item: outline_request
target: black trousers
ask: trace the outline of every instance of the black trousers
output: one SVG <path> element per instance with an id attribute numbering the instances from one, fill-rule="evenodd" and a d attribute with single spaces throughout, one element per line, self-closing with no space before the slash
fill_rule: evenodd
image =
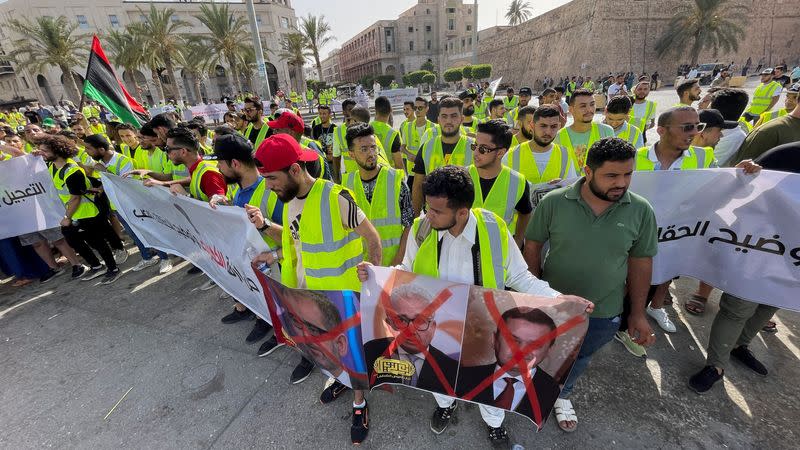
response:
<path id="1" fill-rule="evenodd" d="M 109 270 L 115 270 L 117 266 L 112 253 L 111 249 L 106 241 L 108 232 L 114 233 L 104 216 L 98 214 L 98 216 L 78 220 L 76 225 L 61 228 L 63 234 L 68 244 L 83 258 L 93 267 L 100 267 L 100 262 L 96 255 L 91 251 L 93 249 L 98 252 Z"/>
<path id="2" fill-rule="evenodd" d="M 123 243 L 107 219 L 102 221 L 106 228 L 103 233 L 110 247 L 114 250 L 122 250 L 124 247 Z M 111 213 L 109 200 L 105 193 L 95 196 L 95 204 L 100 211 L 99 217 L 110 219 Z"/>

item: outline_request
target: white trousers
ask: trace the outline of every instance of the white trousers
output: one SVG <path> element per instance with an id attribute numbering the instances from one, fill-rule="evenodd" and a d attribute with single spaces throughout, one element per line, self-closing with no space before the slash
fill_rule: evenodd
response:
<path id="1" fill-rule="evenodd" d="M 497 428 L 501 426 L 505 416 L 505 410 L 481 404 L 479 406 L 480 413 L 485 423 L 492 428 Z M 444 408 L 450 407 L 456 400 L 456 398 L 436 393 L 432 393 L 439 407 Z"/>

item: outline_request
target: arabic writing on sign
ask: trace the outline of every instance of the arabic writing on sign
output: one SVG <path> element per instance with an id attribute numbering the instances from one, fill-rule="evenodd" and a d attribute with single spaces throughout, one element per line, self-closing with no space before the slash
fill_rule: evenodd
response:
<path id="1" fill-rule="evenodd" d="M 710 222 L 708 221 L 703 222 L 697 221 L 693 230 L 688 226 L 682 226 L 676 229 L 676 225 L 671 225 L 664 229 L 661 227 L 658 228 L 658 242 L 665 242 L 677 240 L 687 237 L 699 236 L 704 236 Z"/>
<path id="2" fill-rule="evenodd" d="M 200 240 L 196 234 L 185 228 L 171 222 L 159 215 L 148 210 L 142 209 L 133 209 L 133 215 L 143 220 L 146 218 L 154 220 L 160 224 L 174 231 L 192 242 L 210 256 L 215 263 L 226 270 L 228 274 L 237 279 L 244 284 L 253 292 L 259 292 L 260 290 L 257 283 L 252 279 L 244 275 L 236 266 L 232 264 L 229 257 L 212 245 Z"/>
<path id="3" fill-rule="evenodd" d="M 5 190 L 2 199 L 2 203 L 11 206 L 24 201 L 29 197 L 31 197 L 45 193 L 45 189 L 41 182 L 31 183 L 27 188 L 14 190 L 13 191 Z"/>

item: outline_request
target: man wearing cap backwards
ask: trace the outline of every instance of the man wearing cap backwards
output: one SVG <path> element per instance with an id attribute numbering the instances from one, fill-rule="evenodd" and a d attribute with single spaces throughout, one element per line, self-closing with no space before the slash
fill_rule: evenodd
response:
<path id="1" fill-rule="evenodd" d="M 316 153 L 318 157 L 316 161 L 312 161 L 307 167 L 310 174 L 315 178 L 332 179 L 332 173 L 326 159 L 323 151 L 316 142 L 309 139 L 303 135 L 304 127 L 304 123 L 301 117 L 294 113 L 285 109 L 279 109 L 274 115 L 274 119 L 266 123 L 273 130 L 275 134 L 286 134 L 292 137 L 303 148 Z"/>
<path id="2" fill-rule="evenodd" d="M 238 206 L 247 210 L 249 218 L 261 233 L 264 240 L 275 253 L 280 247 L 283 203 L 278 199 L 276 194 L 267 188 L 265 179 L 259 175 L 255 162 L 251 143 L 242 136 L 232 134 L 220 136 L 214 141 L 214 153 L 205 156 L 204 160 L 217 161 L 217 167 L 228 185 L 236 185 L 235 193 L 231 195 L 213 195 L 208 204 L 215 210 L 218 204 Z M 234 311 L 222 318 L 221 323 L 230 324 L 245 320 L 257 319 L 246 339 L 247 344 L 262 340 L 272 329 L 271 325 L 262 319 L 258 318 L 241 303 L 235 302 Z M 278 346 L 269 344 L 269 339 L 262 347 L 267 347 L 263 352 L 259 349 L 258 356 L 265 356 Z M 279 266 L 275 263 L 271 268 L 274 274 L 279 274 Z"/>
<path id="3" fill-rule="evenodd" d="M 783 87 L 777 82 L 773 80 L 774 70 L 770 68 L 761 71 L 761 81 L 754 91 L 750 106 L 745 111 L 745 115 L 749 114 L 753 120 L 757 119 L 761 114 L 772 109 L 778 102 Z"/>
<path id="4" fill-rule="evenodd" d="M 695 147 L 691 144 L 698 134 L 704 132 L 707 124 L 701 121 L 696 109 L 690 106 L 682 106 L 668 109 L 658 117 L 657 130 L 660 140 L 648 147 L 643 147 L 637 150 L 635 170 L 640 171 L 667 170 L 692 170 L 718 167 L 712 147 Z M 675 332 L 676 328 L 664 309 L 664 303 L 670 281 L 657 285 L 652 285 L 648 292 L 646 312 L 664 331 Z M 627 314 L 630 303 L 626 298 L 625 309 L 620 327 L 615 337 L 635 356 L 647 356 L 644 347 L 634 341 L 628 333 Z M 721 135 L 721 129 L 728 126 L 718 111 L 711 113 L 705 113 L 704 117 L 711 121 L 712 127 L 703 141 L 718 142 Z M 760 167 L 748 159 L 736 167 L 744 169 L 745 173 L 752 174 L 760 171 Z"/>
<path id="5" fill-rule="evenodd" d="M 517 105 L 512 109 L 507 109 L 505 114 L 507 123 L 512 127 L 515 131 L 519 129 L 518 117 L 519 115 L 519 109 L 524 107 L 528 105 L 531 99 L 532 95 L 532 91 L 530 87 L 522 87 L 519 92 L 519 95 Z"/>
<path id="6" fill-rule="evenodd" d="M 278 251 L 259 254 L 254 260 L 256 264 L 282 262 L 281 281 L 287 287 L 322 290 L 343 290 L 360 291 L 361 285 L 357 275 L 356 265 L 363 260 L 363 243 L 367 248 L 368 261 L 377 265 L 381 264 L 382 252 L 379 234 L 352 197 L 343 187 L 326 180 L 312 177 L 306 169 L 306 164 L 318 160 L 318 155 L 312 151 L 302 149 L 295 139 L 284 134 L 277 134 L 264 141 L 254 155 L 268 186 L 285 203 L 283 213 L 282 248 Z M 366 438 L 369 425 L 368 410 L 363 391 L 355 390 L 354 395 L 351 440 L 357 444 Z M 315 365 L 304 357 L 291 375 L 292 383 L 299 383 L 309 376 Z M 326 403 L 335 398 L 328 388 L 322 393 L 321 402 Z"/>

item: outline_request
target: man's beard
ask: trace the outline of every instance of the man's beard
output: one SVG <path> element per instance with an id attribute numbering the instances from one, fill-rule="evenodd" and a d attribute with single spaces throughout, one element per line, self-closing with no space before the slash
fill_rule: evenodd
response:
<path id="1" fill-rule="evenodd" d="M 300 187 L 298 183 L 289 178 L 287 186 L 280 194 L 277 194 L 280 200 L 285 203 L 290 201 L 296 198 L 299 192 Z"/>
<path id="2" fill-rule="evenodd" d="M 538 146 L 545 147 L 549 145 L 553 142 L 554 138 L 552 138 L 548 141 L 541 140 L 540 138 L 534 135 L 532 139 Z"/>
<path id="3" fill-rule="evenodd" d="M 646 99 L 647 95 L 643 95 L 643 96 L 639 94 L 635 94 L 636 100 L 642 100 Z"/>
<path id="4" fill-rule="evenodd" d="M 367 161 L 362 164 L 361 162 L 357 162 L 357 163 L 361 168 L 365 170 L 370 171 L 374 170 L 377 166 L 377 159 L 373 161 Z"/>
<path id="5" fill-rule="evenodd" d="M 230 185 L 235 184 L 239 184 L 241 181 L 241 177 L 235 174 L 231 177 L 228 176 L 223 173 L 224 174 L 222 174 L 226 184 Z"/>
<path id="6" fill-rule="evenodd" d="M 444 127 L 442 127 L 441 132 L 443 137 L 448 137 L 448 138 L 456 136 L 460 134 L 460 130 L 461 129 L 457 128 L 453 131 L 446 131 Z"/>
<path id="7" fill-rule="evenodd" d="M 607 195 L 607 192 L 603 192 L 595 185 L 594 180 L 588 182 L 589 188 L 594 195 L 599 198 L 605 201 L 612 202 L 617 202 L 620 200 L 627 190 L 628 189 L 623 189 L 622 191 L 616 199 L 612 198 Z"/>
<path id="8" fill-rule="evenodd" d="M 526 138 L 524 139 L 530 140 L 534 138 L 534 134 L 530 131 L 529 131 L 523 126 L 520 130 L 521 134 Z"/>
<path id="9" fill-rule="evenodd" d="M 251 119 L 249 118 L 246 120 L 250 123 L 254 123 L 252 124 L 258 123 L 262 120 L 261 119 L 260 115 L 256 115 L 255 117 Z"/>
<path id="10" fill-rule="evenodd" d="M 475 110 L 474 106 L 469 106 L 471 107 L 467 107 L 463 108 L 463 115 L 466 116 L 471 116 L 473 115 Z"/>
<path id="11" fill-rule="evenodd" d="M 456 221 L 455 217 L 454 216 L 450 224 L 444 227 L 433 227 L 431 228 L 437 231 L 445 231 L 450 229 L 455 226 L 457 222 Z"/>

